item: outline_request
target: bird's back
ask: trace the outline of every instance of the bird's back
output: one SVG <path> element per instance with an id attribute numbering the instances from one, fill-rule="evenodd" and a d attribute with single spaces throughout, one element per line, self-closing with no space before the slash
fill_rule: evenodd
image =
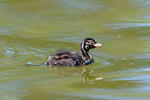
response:
<path id="1" fill-rule="evenodd" d="M 76 66 L 81 65 L 82 61 L 82 58 L 80 54 L 76 52 L 66 51 L 57 51 L 57 52 L 53 54 L 53 55 L 49 57 L 48 62 L 47 60 L 46 65 L 51 66 Z"/>

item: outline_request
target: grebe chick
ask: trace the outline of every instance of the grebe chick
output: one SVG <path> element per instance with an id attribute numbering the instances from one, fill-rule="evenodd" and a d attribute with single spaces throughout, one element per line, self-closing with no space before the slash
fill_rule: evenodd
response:
<path id="1" fill-rule="evenodd" d="M 81 53 L 68 51 L 58 51 L 51 56 L 50 55 L 46 63 L 44 63 L 48 66 L 79 66 L 91 64 L 94 62 L 92 55 L 89 52 L 89 50 L 94 48 L 102 46 L 102 44 L 98 43 L 92 38 L 85 38 L 81 43 L 80 47 L 81 49 Z"/>

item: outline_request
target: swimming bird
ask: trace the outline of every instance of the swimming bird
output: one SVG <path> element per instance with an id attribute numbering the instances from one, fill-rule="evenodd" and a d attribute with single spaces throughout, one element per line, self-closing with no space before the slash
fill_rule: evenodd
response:
<path id="1" fill-rule="evenodd" d="M 95 61 L 94 60 L 92 56 L 89 52 L 89 50 L 94 48 L 102 46 L 102 44 L 96 42 L 95 39 L 91 38 L 86 38 L 81 42 L 80 46 L 81 50 L 81 53 L 77 52 L 74 52 L 65 50 L 61 51 L 57 51 L 53 54 L 50 56 L 49 57 L 47 61 L 46 60 L 45 65 L 50 66 L 79 66 L 91 64 Z"/>

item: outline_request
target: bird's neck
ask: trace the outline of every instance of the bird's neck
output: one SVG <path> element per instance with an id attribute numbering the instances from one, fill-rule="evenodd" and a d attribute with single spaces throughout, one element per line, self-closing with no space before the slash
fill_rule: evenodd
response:
<path id="1" fill-rule="evenodd" d="M 90 64 L 94 62 L 92 55 L 89 53 L 89 49 L 88 51 L 83 49 L 81 49 L 82 55 L 82 57 L 84 65 Z"/>
<path id="2" fill-rule="evenodd" d="M 85 60 L 92 59 L 92 57 L 90 53 L 89 54 L 89 50 L 86 50 L 82 48 L 81 47 L 82 57 L 85 58 L 87 59 Z"/>

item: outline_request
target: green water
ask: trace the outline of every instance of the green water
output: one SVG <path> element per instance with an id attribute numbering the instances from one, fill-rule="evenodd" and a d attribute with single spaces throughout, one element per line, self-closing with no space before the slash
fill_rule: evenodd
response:
<path id="1" fill-rule="evenodd" d="M 0 100 L 71 100 L 143 100 L 150 100 L 150 0 L 0 0 Z M 93 37 L 99 42 L 103 44 L 103 47 L 92 50 L 91 51 L 96 63 L 86 66 L 82 66 L 77 68 L 73 67 L 57 68 L 48 68 L 40 66 L 26 66 L 27 63 L 40 64 L 46 61 L 49 55 L 59 49 L 63 50 L 64 49 L 76 51 L 80 51 L 79 45 L 82 40 L 87 37 Z M 98 78 L 103 78 L 102 80 L 98 80 Z"/>

